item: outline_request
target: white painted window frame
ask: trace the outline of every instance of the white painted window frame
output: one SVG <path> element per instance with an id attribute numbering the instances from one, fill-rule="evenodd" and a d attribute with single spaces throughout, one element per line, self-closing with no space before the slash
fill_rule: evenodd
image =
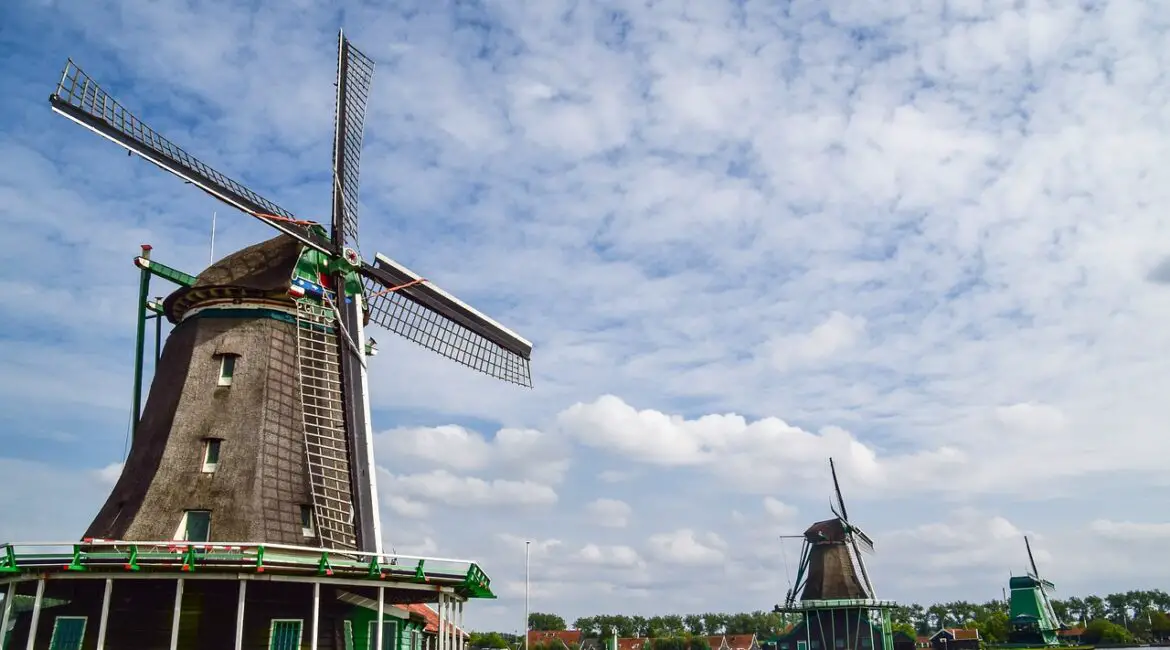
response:
<path id="1" fill-rule="evenodd" d="M 217 381 L 217 386 L 224 387 L 230 387 L 233 381 L 236 368 L 236 359 L 237 355 L 225 353 L 217 355 L 220 359 L 219 370 Z M 227 370 L 230 363 L 230 373 L 225 377 L 225 370 Z"/>
<path id="2" fill-rule="evenodd" d="M 202 473 L 214 473 L 218 467 L 218 458 L 220 453 L 222 453 L 222 439 L 216 438 L 204 438 L 202 452 Z M 218 445 L 217 455 L 217 460 L 214 462 L 209 461 L 210 451 L 213 444 Z"/>
<path id="3" fill-rule="evenodd" d="M 384 647 L 388 641 L 394 650 L 398 650 L 398 646 L 393 643 L 397 640 L 399 623 L 397 620 L 391 620 L 383 619 L 383 643 Z M 376 628 L 377 620 L 370 620 L 368 624 L 368 639 L 367 646 L 368 650 L 382 650 L 375 648 L 376 640 Z M 393 631 L 388 637 L 385 628 L 386 625 L 393 626 Z"/>
<path id="4" fill-rule="evenodd" d="M 82 629 L 79 641 L 79 645 L 75 648 L 68 650 L 79 650 L 84 647 L 85 633 L 88 622 L 88 616 L 58 616 L 54 618 L 53 630 L 48 647 L 53 649 L 57 636 L 59 623 L 62 619 L 77 620 L 82 620 Z"/>
<path id="5" fill-rule="evenodd" d="M 175 541 L 197 541 L 199 542 L 210 541 L 211 535 L 211 511 L 206 509 L 191 509 L 184 510 L 177 529 L 173 537 Z M 190 540 L 186 539 L 188 516 L 190 512 L 204 512 L 208 513 L 208 540 Z"/>
<path id="6" fill-rule="evenodd" d="M 277 623 L 286 622 L 294 622 L 298 624 L 297 631 L 297 641 L 294 647 L 299 649 L 303 640 L 304 628 L 304 619 L 298 618 L 274 618 L 270 620 L 270 631 L 267 646 L 268 650 L 273 650 L 275 627 Z"/>
<path id="7" fill-rule="evenodd" d="M 314 537 L 316 533 L 313 526 L 314 516 L 312 505 L 306 504 L 301 504 L 299 513 L 302 523 L 302 535 L 307 538 Z M 309 514 L 309 524 L 307 527 L 303 524 L 304 520 L 304 512 L 307 507 Z"/>

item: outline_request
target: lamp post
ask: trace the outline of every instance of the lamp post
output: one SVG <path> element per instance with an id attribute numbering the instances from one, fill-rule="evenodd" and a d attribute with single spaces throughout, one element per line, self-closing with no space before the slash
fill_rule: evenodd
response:
<path id="1" fill-rule="evenodd" d="M 525 541 L 525 590 L 524 629 L 524 650 L 529 650 L 529 588 L 529 559 L 530 541 Z"/>

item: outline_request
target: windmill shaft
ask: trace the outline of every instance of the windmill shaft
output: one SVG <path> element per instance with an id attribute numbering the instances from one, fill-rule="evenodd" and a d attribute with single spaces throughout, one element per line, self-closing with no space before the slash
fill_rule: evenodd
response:
<path id="1" fill-rule="evenodd" d="M 357 355 L 361 353 L 347 344 L 343 336 L 338 336 L 341 382 L 344 399 L 345 430 L 349 452 L 349 468 L 355 520 L 354 526 L 358 549 L 365 552 L 381 552 L 377 547 L 376 522 L 379 512 L 373 507 L 375 484 L 370 472 L 371 460 L 368 453 L 367 436 L 370 430 L 365 407 L 368 397 L 365 393 L 365 383 L 362 378 L 363 366 Z M 346 332 L 354 333 L 359 330 L 360 306 L 356 300 L 337 304 L 337 318 Z M 344 282 L 343 278 L 339 275 L 334 278 L 337 283 Z M 353 341 L 356 346 L 364 346 L 364 341 Z"/>

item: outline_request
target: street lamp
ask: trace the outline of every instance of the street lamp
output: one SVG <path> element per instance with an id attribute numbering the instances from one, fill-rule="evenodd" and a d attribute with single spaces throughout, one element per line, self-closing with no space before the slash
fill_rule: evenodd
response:
<path id="1" fill-rule="evenodd" d="M 529 650 L 529 620 L 529 551 L 531 542 L 526 540 L 525 543 L 525 591 L 524 632 L 524 650 Z"/>

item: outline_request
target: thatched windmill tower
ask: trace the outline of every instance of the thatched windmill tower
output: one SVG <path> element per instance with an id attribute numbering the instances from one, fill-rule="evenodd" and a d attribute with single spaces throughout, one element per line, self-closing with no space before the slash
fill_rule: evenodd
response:
<path id="1" fill-rule="evenodd" d="M 274 238 L 229 255 L 193 278 L 152 261 L 147 246 L 139 259 L 143 311 L 151 274 L 180 285 L 155 309 L 176 325 L 160 355 L 144 411 L 138 411 L 145 312 L 140 313 L 132 448 L 116 485 L 79 544 L 71 544 L 65 557 L 10 545 L 0 549 L 0 585 L 8 585 L 0 632 L 15 622 L 14 640 L 23 646 L 61 650 L 95 647 L 300 648 L 302 635 L 311 647 L 353 647 L 354 639 L 378 641 L 373 647 L 409 647 L 408 624 L 386 618 L 386 603 L 439 602 L 438 650 L 456 649 L 462 638 L 451 625 L 467 598 L 491 596 L 486 576 L 473 562 L 385 556 L 382 547 L 374 473 L 366 368 L 374 343 L 363 334 L 370 321 L 465 365 L 506 381 L 528 386 L 531 343 L 380 253 L 369 263 L 358 252 L 357 188 L 364 113 L 374 63 L 339 36 L 332 217 L 329 228 L 301 219 L 189 155 L 129 113 L 70 61 L 50 101 L 53 109 L 281 232 Z M 23 595 L 33 602 L 26 613 L 14 607 Z M 41 617 L 43 607 L 52 601 L 55 617 Z M 141 580 L 145 572 L 171 580 Z"/>
<path id="2" fill-rule="evenodd" d="M 829 459 L 836 503 L 829 507 L 836 517 L 815 523 L 799 536 L 803 541 L 795 585 L 789 591 L 783 606 L 777 605 L 775 611 L 802 614 L 802 621 L 776 643 L 778 650 L 893 650 L 889 611 L 896 605 L 891 601 L 877 600 L 866 570 L 861 552 L 873 552 L 873 540 L 849 520 L 833 462 Z"/>

